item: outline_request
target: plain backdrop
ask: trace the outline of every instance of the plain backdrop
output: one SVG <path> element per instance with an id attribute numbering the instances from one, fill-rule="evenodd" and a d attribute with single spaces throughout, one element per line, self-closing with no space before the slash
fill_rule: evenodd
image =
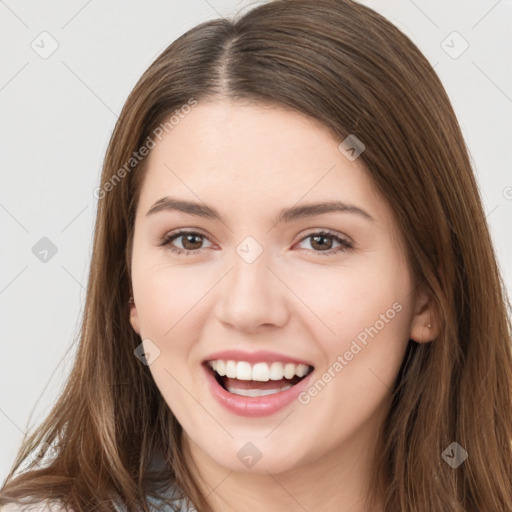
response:
<path id="1" fill-rule="evenodd" d="M 1 233 L 0 298 L 1 328 L 0 415 L 0 480 L 4 479 L 27 429 L 45 418 L 71 367 L 85 296 L 97 202 L 92 192 L 98 185 L 102 161 L 112 130 L 125 99 L 144 70 L 173 40 L 198 23 L 235 12 L 263 2 L 218 0 L 104 0 L 96 2 L 77 0 L 34 2 L 26 0 L 0 0 L 0 219 Z M 362 2 L 386 16 L 419 46 L 439 75 L 451 99 L 470 151 L 500 264 L 509 294 L 512 289 L 512 245 L 511 241 L 512 197 L 512 80 L 510 54 L 512 43 L 512 2 L 508 0 L 383 0 Z"/>

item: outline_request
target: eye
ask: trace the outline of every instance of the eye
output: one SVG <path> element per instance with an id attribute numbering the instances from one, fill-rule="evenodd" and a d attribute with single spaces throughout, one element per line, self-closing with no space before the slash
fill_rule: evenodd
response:
<path id="1" fill-rule="evenodd" d="M 353 243 L 335 234 L 328 231 L 322 230 L 323 231 L 311 233 L 300 241 L 302 242 L 311 238 L 311 247 L 320 247 L 320 250 L 313 251 L 324 255 L 329 255 L 342 252 L 353 249 L 354 247 Z M 338 248 L 332 249 L 333 244 L 332 240 L 339 244 Z"/>
<path id="2" fill-rule="evenodd" d="M 173 253 L 189 255 L 193 253 L 199 252 L 199 251 L 204 240 L 207 240 L 205 236 L 200 233 L 191 231 L 180 231 L 175 233 L 170 233 L 160 240 L 159 246 L 164 246 Z M 182 247 L 173 247 L 172 241 L 182 239 Z"/>
<path id="3" fill-rule="evenodd" d="M 182 254 L 189 255 L 200 252 L 203 242 L 207 240 L 206 236 L 200 233 L 192 231 L 179 231 L 177 232 L 168 234 L 160 240 L 158 245 L 176 254 Z M 312 233 L 303 238 L 300 243 L 311 238 L 311 245 L 316 253 L 320 253 L 323 255 L 328 255 L 343 252 L 354 248 L 353 244 L 347 240 L 335 234 L 325 230 Z M 181 247 L 173 246 L 173 241 L 181 239 Z M 340 244 L 333 249 L 333 242 Z"/>

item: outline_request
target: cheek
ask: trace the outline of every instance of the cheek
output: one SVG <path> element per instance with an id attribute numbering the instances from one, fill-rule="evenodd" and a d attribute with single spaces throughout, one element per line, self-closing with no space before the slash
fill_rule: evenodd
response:
<path id="1" fill-rule="evenodd" d="M 202 279 L 191 268 L 165 265 L 144 265 L 142 258 L 139 262 L 138 272 L 134 267 L 134 292 L 137 298 L 137 309 L 140 325 L 141 338 L 151 340 L 158 347 L 159 355 L 152 363 L 149 368 L 155 383 L 168 405 L 179 418 L 185 415 L 187 410 L 194 410 L 195 403 L 186 391 L 192 389 L 194 377 L 189 364 L 195 343 L 201 336 L 200 332 L 201 324 L 198 315 L 201 315 L 202 299 L 211 287 L 208 279 Z"/>
<path id="2" fill-rule="evenodd" d="M 308 298 L 308 305 L 334 333 L 330 332 L 316 320 L 315 337 L 324 355 L 323 363 L 319 373 L 330 372 L 326 379 L 333 383 L 319 401 L 338 400 L 355 408 L 365 405 L 361 398 L 362 394 L 368 397 L 368 413 L 390 388 L 400 366 L 408 340 L 412 311 L 410 274 L 397 258 L 394 265 L 388 265 L 386 258 L 360 269 L 342 269 L 317 280 L 317 286 Z"/>
<path id="3" fill-rule="evenodd" d="M 312 432 L 323 431 L 322 444 L 326 449 L 340 438 L 348 438 L 360 429 L 376 414 L 383 414 L 407 346 L 411 311 L 408 276 L 388 272 L 386 276 L 368 271 L 359 275 L 349 273 L 338 276 L 337 282 L 330 278 L 317 281 L 322 288 L 309 295 L 307 303 L 318 316 L 334 333 L 330 332 L 312 315 L 308 325 L 318 347 L 322 362 L 317 369 L 316 379 L 299 399 L 310 420 L 311 443 L 314 439 Z M 300 429 L 300 420 L 294 427 Z"/>
<path id="4" fill-rule="evenodd" d="M 212 277 L 211 272 L 203 272 L 195 266 L 161 264 L 152 264 L 149 256 L 146 260 L 142 254 L 136 261 L 132 277 L 141 331 L 141 336 L 154 337 L 164 340 L 172 339 L 174 335 L 187 320 L 188 315 L 195 315 L 201 308 L 201 302 L 208 292 L 212 285 Z"/>
<path id="5" fill-rule="evenodd" d="M 381 268 L 377 262 L 360 268 L 331 268 L 310 273 L 304 272 L 295 276 L 293 290 L 305 306 L 300 306 L 303 318 L 317 333 L 316 338 L 330 340 L 334 343 L 339 343 L 357 336 L 357 334 L 375 325 L 379 331 L 390 330 L 396 332 L 403 331 L 407 324 L 407 314 L 409 307 L 410 280 L 408 274 L 397 266 Z"/>
<path id="6" fill-rule="evenodd" d="M 193 265 L 182 265 L 154 262 L 158 258 L 134 254 L 134 263 L 132 276 L 142 339 L 149 339 L 158 347 L 159 356 L 150 366 L 150 370 L 157 386 L 172 409 L 183 407 L 181 403 L 188 400 L 182 385 L 189 389 L 196 376 L 191 369 L 192 362 L 197 362 L 196 349 L 197 342 L 201 339 L 207 311 L 205 298 L 218 278 L 216 272 L 208 269 L 206 265 L 201 269 Z"/>

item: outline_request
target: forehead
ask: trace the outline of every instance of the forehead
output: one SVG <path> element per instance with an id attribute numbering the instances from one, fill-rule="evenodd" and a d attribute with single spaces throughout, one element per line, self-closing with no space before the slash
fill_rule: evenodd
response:
<path id="1" fill-rule="evenodd" d="M 220 208 L 231 203 L 247 207 L 270 207 L 274 204 L 335 200 L 342 200 L 352 203 L 363 203 L 372 210 L 375 218 L 383 217 L 386 206 L 374 187 L 371 177 L 360 159 L 349 161 L 338 149 L 339 142 L 324 125 L 300 113 L 268 105 L 252 104 L 239 104 L 228 101 L 210 103 L 199 103 L 159 140 L 148 157 L 139 205 L 147 211 L 152 204 L 166 194 L 211 202 Z"/>

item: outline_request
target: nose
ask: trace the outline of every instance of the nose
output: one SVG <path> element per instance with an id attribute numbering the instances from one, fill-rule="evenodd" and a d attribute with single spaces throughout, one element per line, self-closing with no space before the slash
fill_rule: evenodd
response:
<path id="1" fill-rule="evenodd" d="M 230 272 L 224 278 L 217 289 L 216 306 L 216 317 L 218 321 L 240 331 L 254 333 L 273 327 L 282 327 L 288 322 L 290 311 L 288 301 L 290 293 L 283 280 L 274 269 L 270 268 L 266 250 L 254 262 L 248 262 L 235 253 L 233 258 Z"/>

